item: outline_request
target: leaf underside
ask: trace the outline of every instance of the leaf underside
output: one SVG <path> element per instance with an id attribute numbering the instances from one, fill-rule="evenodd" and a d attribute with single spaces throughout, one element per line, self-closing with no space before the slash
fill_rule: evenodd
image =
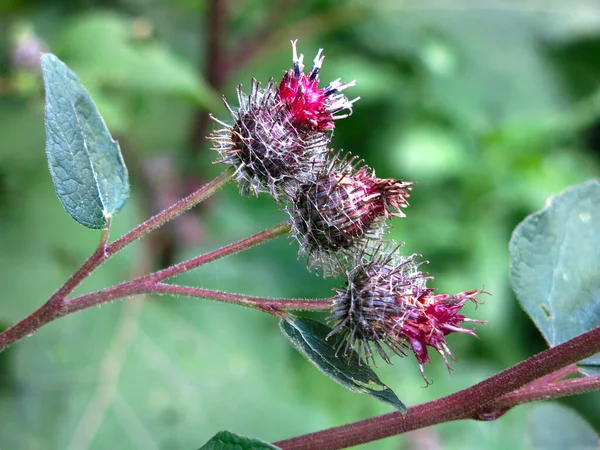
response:
<path id="1" fill-rule="evenodd" d="M 368 395 L 393 406 L 403 413 L 406 413 L 406 406 L 401 402 L 393 391 L 381 381 L 372 369 L 360 359 L 359 355 L 353 350 L 348 360 L 337 351 L 340 345 L 340 339 L 336 334 L 327 338 L 332 329 L 319 322 L 309 319 L 290 316 L 280 322 L 280 328 L 285 336 L 297 350 L 323 373 L 351 391 Z"/>

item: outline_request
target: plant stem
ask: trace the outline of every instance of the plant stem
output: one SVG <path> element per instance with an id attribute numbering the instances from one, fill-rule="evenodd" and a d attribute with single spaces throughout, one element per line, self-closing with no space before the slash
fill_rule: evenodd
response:
<path id="1" fill-rule="evenodd" d="M 60 288 L 35 312 L 0 334 L 0 352 L 15 342 L 25 337 L 34 334 L 39 328 L 64 314 L 66 297 L 88 276 L 99 266 L 127 245 L 154 230 L 183 212 L 206 199 L 231 180 L 233 169 L 229 168 L 220 175 L 187 197 L 179 201 L 170 207 L 144 222 L 108 246 L 110 224 L 102 233 L 100 244 L 94 252 Z"/>
<path id="2" fill-rule="evenodd" d="M 103 262 L 106 256 L 106 244 L 109 237 L 110 221 L 109 226 L 101 232 L 101 240 L 96 250 L 42 306 L 24 319 L 13 326 L 0 333 L 0 352 L 13 343 L 25 337 L 33 334 L 44 325 L 57 317 L 64 304 L 64 299 L 96 268 Z"/>
<path id="3" fill-rule="evenodd" d="M 523 387 L 524 388 L 530 388 L 534 386 L 544 386 L 550 383 L 553 383 L 567 377 L 567 376 L 572 375 L 580 374 L 578 366 L 575 364 L 571 364 L 560 369 L 536 380 L 533 382 Z"/>
<path id="4" fill-rule="evenodd" d="M 233 168 L 229 168 L 214 179 L 193 193 L 186 197 L 149 219 L 106 247 L 106 258 L 110 257 L 132 242 L 158 228 L 178 215 L 188 210 L 212 195 L 231 180 L 233 172 Z"/>
<path id="5" fill-rule="evenodd" d="M 94 252 L 48 300 L 44 306 L 52 307 L 54 309 L 59 309 L 65 299 L 89 274 L 103 262 L 106 257 L 106 250 L 110 232 L 110 220 L 108 226 L 106 229 L 101 230 L 101 237 L 100 242 L 97 248 Z"/>
<path id="6" fill-rule="evenodd" d="M 291 227 L 287 223 L 283 223 L 239 241 L 159 271 L 130 280 L 111 287 L 77 297 L 68 301 L 63 311 L 63 315 L 69 314 L 117 299 L 132 295 L 152 293 L 163 293 L 162 288 L 156 289 L 159 282 L 235 253 L 252 248 L 267 241 L 288 233 Z M 203 295 L 192 295 L 200 298 Z"/>
<path id="7" fill-rule="evenodd" d="M 256 309 L 275 315 L 286 310 L 302 310 L 321 311 L 330 309 L 333 298 L 309 299 L 265 298 L 192 287 L 162 283 L 141 283 L 137 279 L 98 291 L 76 297 L 64 305 L 60 313 L 61 317 L 96 306 L 102 305 L 121 298 L 144 294 L 157 294 L 161 295 L 168 294 L 195 298 L 210 299 L 227 303 L 231 303 Z"/>
<path id="8" fill-rule="evenodd" d="M 155 282 L 164 280 L 224 257 L 234 254 L 241 251 L 250 249 L 267 241 L 289 233 L 292 227 L 287 223 L 282 223 L 271 228 L 244 239 L 205 254 L 177 264 L 141 278 L 143 282 Z"/>
<path id="9" fill-rule="evenodd" d="M 0 335 L 0 350 L 20 339 L 37 331 L 40 327 L 53 320 L 86 309 L 126 297 L 141 294 L 172 294 L 190 297 L 211 299 L 253 308 L 278 316 L 285 310 L 301 309 L 308 310 L 329 310 L 333 299 L 274 299 L 242 295 L 192 287 L 166 284 L 161 281 L 240 251 L 249 249 L 270 240 L 288 233 L 291 228 L 289 224 L 283 223 L 250 237 L 151 274 L 145 275 L 126 282 L 65 301 L 65 297 L 92 271 L 109 257 L 106 243 L 108 236 L 104 237 L 98 249 L 51 299 L 60 299 L 56 304 L 48 302 L 31 315 Z M 136 238 L 130 238 L 134 231 L 158 217 L 161 213 L 125 235 L 121 240 L 127 238 L 130 242 Z"/>
<path id="10" fill-rule="evenodd" d="M 206 298 L 250 307 L 273 314 L 285 310 L 328 310 L 334 298 L 316 300 L 306 299 L 274 299 L 235 294 L 192 287 L 166 284 L 159 282 L 166 279 L 243 250 L 247 250 L 265 242 L 288 233 L 291 227 L 286 223 L 282 223 L 264 231 L 213 251 L 174 265 L 170 267 L 154 273 L 142 276 L 130 281 L 74 298 L 67 302 L 61 312 L 62 316 L 103 304 L 124 297 L 141 294 L 171 294 L 199 298 Z"/>
<path id="11" fill-rule="evenodd" d="M 600 326 L 568 341 L 546 350 L 473 386 L 440 399 L 410 408 L 405 416 L 398 412 L 392 413 L 278 442 L 273 444 L 285 450 L 294 450 L 318 448 L 322 450 L 336 450 L 372 441 L 445 422 L 468 419 L 493 420 L 500 415 L 486 415 L 486 411 L 494 410 L 495 402 L 506 394 L 510 393 L 539 378 L 600 352 Z"/>
<path id="12" fill-rule="evenodd" d="M 525 403 L 548 399 L 553 399 L 600 390 L 600 375 L 591 376 L 565 380 L 547 384 L 544 386 L 538 385 L 536 380 L 534 387 L 526 386 L 503 396 L 493 403 L 493 409 L 500 411 L 506 411 L 515 406 Z"/>
<path id="13" fill-rule="evenodd" d="M 186 296 L 190 297 L 211 299 L 223 302 L 236 304 L 260 310 L 275 315 L 280 312 L 286 310 L 300 310 L 321 311 L 330 309 L 334 298 L 314 299 L 287 299 L 283 298 L 275 299 L 250 296 L 185 286 L 167 284 L 163 283 L 157 283 L 150 287 L 149 293 L 157 293 Z"/>

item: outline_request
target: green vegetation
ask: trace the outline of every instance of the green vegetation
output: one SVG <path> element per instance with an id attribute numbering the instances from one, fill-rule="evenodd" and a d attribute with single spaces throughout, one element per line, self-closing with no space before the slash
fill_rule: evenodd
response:
<path id="1" fill-rule="evenodd" d="M 0 327 L 8 327 L 39 307 L 97 247 L 99 234 L 79 226 L 62 210 L 49 177 L 45 152 L 43 83 L 35 62 L 41 51 L 50 50 L 75 71 L 92 96 L 121 147 L 130 173 L 131 197 L 112 226 L 115 238 L 224 170 L 203 138 L 217 125 L 198 118 L 209 111 L 225 121 L 229 117 L 218 96 L 235 100 L 235 85 L 277 78 L 291 65 L 290 39 L 298 38 L 307 60 L 322 46 L 326 57 L 321 79 L 358 80 L 348 97 L 360 96 L 352 116 L 337 123 L 333 146 L 361 155 L 380 176 L 416 181 L 404 219 L 394 219 L 390 237 L 405 244 L 405 253 L 422 253 L 435 288 L 450 293 L 483 288 L 493 294 L 467 316 L 490 323 L 476 328 L 480 341 L 453 335 L 448 338 L 456 359 L 451 376 L 437 354 L 425 369 L 433 384 L 425 389 L 414 356 L 379 365 L 377 375 L 408 406 L 435 399 L 471 385 L 545 348 L 545 341 L 518 304 L 510 287 L 508 245 L 512 229 L 528 214 L 542 208 L 548 196 L 600 175 L 600 17 L 591 15 L 592 2 L 573 1 L 567 9 L 539 1 L 539 7 L 502 7 L 488 0 L 482 6 L 441 9 L 416 2 L 341 3 L 326 1 L 239 4 L 229 3 L 225 12 L 217 82 L 206 66 L 211 6 L 203 2 L 128 0 L 106 2 L 10 0 L 0 4 Z M 154 297 L 118 302 L 63 318 L 0 354 L 0 448 L 13 449 L 171 449 L 198 448 L 223 428 L 270 442 L 391 411 L 391 406 L 352 393 L 320 374 L 287 343 L 273 318 L 253 310 L 201 300 Z M 76 293 L 101 288 L 230 243 L 287 219 L 269 197 L 242 199 L 233 183 L 192 213 L 179 218 L 150 240 L 136 243 L 92 275 Z M 178 277 L 178 283 L 269 297 L 328 297 L 340 281 L 320 279 L 298 260 L 296 242 L 280 239 Z M 421 439 L 441 442 L 444 449 L 533 448 L 526 431 L 547 412 L 525 404 L 493 422 L 456 422 L 365 445 L 365 449 L 419 448 Z M 600 393 L 566 400 L 600 433 Z"/>

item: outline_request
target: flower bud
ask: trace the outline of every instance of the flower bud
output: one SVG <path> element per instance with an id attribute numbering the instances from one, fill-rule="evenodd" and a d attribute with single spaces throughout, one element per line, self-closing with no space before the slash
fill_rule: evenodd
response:
<path id="1" fill-rule="evenodd" d="M 225 102 L 234 120 L 233 126 L 221 122 L 224 128 L 213 132 L 210 138 L 216 145 L 215 149 L 221 154 L 218 161 L 236 168 L 235 176 L 243 196 L 252 193 L 257 196 L 260 192 L 267 192 L 277 199 L 281 191 L 285 191 L 287 184 L 306 182 L 314 178 L 315 167 L 323 165 L 328 153 L 328 137 L 322 133 L 304 133 L 291 124 L 289 115 L 284 104 L 279 101 L 275 85 L 271 81 L 263 91 L 257 81 L 253 79 L 250 94 L 246 97 L 238 85 L 237 93 L 240 106 L 236 111 Z"/>
<path id="2" fill-rule="evenodd" d="M 444 337 L 453 332 L 475 335 L 472 329 L 460 328 L 464 322 L 481 322 L 467 318 L 459 312 L 468 300 L 477 303 L 476 296 L 482 292 L 473 290 L 453 295 L 432 295 L 433 289 L 426 287 L 427 280 L 433 279 L 418 269 L 421 263 L 415 261 L 418 255 L 403 257 L 397 252 L 398 247 L 380 246 L 373 249 L 366 248 L 357 253 L 351 270 L 346 272 L 347 283 L 345 289 L 338 289 L 330 320 L 336 324 L 331 333 L 340 333 L 347 339 L 343 355 L 348 356 L 349 349 L 354 349 L 364 356 L 367 362 L 375 363 L 373 347 L 385 362 L 392 363 L 384 347 L 403 357 L 406 350 L 412 350 L 419 364 L 421 373 L 427 382 L 423 369 L 425 363 L 430 362 L 427 347 L 432 347 L 441 355 L 449 369 L 452 356 Z"/>
<path id="3" fill-rule="evenodd" d="M 293 44 L 294 68 L 286 72 L 279 86 L 270 81 L 264 90 L 257 81 L 253 79 L 249 95 L 245 95 L 239 85 L 237 91 L 239 107 L 233 108 L 224 100 L 234 122 L 230 125 L 217 120 L 224 128 L 213 132 L 210 137 L 220 155 L 219 161 L 236 168 L 235 176 L 242 194 L 269 192 L 276 200 L 282 192 L 292 191 L 295 186 L 312 181 L 325 165 L 329 151 L 328 146 L 335 120 L 350 115 L 335 115 L 344 109 L 351 112 L 353 101 L 349 101 L 340 91 L 354 84 L 335 81 L 323 89 L 318 89 L 318 75 L 323 59 L 319 53 L 309 74 L 303 74 L 302 55 L 298 59 L 294 40 Z"/>
<path id="4" fill-rule="evenodd" d="M 294 235 L 301 245 L 300 253 L 309 253 L 309 268 L 318 264 L 324 265 L 324 275 L 328 275 L 329 256 L 337 252 L 342 256 L 369 239 L 378 239 L 383 231 L 383 220 L 393 216 L 405 217 L 401 209 L 409 205 L 407 201 L 412 183 L 389 179 L 377 178 L 374 171 L 365 165 L 356 170 L 356 158 L 346 158 L 341 160 L 335 155 L 326 171 L 318 175 L 316 180 L 301 186 L 291 197 L 291 206 L 288 210 L 294 225 L 293 229 Z"/>

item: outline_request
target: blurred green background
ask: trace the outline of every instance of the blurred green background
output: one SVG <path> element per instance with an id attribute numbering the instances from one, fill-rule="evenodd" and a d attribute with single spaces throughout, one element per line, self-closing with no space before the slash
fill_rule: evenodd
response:
<path id="1" fill-rule="evenodd" d="M 545 348 L 545 342 L 517 304 L 508 282 L 508 242 L 513 227 L 528 214 L 543 207 L 547 196 L 600 174 L 600 4 L 596 1 L 331 1 L 65 0 L 0 0 L 0 327 L 9 326 L 37 308 L 94 250 L 100 235 L 76 224 L 64 211 L 54 193 L 44 154 L 43 91 L 37 61 L 40 51 L 52 51 L 80 76 L 122 147 L 131 176 L 132 198 L 114 223 L 114 238 L 221 172 L 205 136 L 215 127 L 207 113 L 229 120 L 218 98 L 224 93 L 235 105 L 235 84 L 249 86 L 252 76 L 264 82 L 291 67 L 290 39 L 299 38 L 299 49 L 309 61 L 321 46 L 326 54 L 321 80 L 358 80 L 347 96 L 361 96 L 352 116 L 337 123 L 333 146 L 362 156 L 381 176 L 416 181 L 406 219 L 395 219 L 389 235 L 431 262 L 427 268 L 441 294 L 483 288 L 491 294 L 478 309 L 469 306 L 468 316 L 490 323 L 476 328 L 480 339 L 451 335 L 448 342 L 456 358 L 451 376 L 437 355 L 425 371 L 434 384 L 425 389 L 413 356 L 376 371 L 409 407 L 465 388 Z M 288 345 L 271 316 L 227 305 L 187 299 L 149 298 L 115 303 L 64 318 L 0 354 L 0 449 L 195 449 L 221 429 L 274 441 L 391 411 L 388 406 L 349 392 L 323 376 Z M 144 242 L 137 243 L 96 272 L 77 292 L 100 288 L 244 237 L 287 219 L 269 197 L 243 199 L 234 185 Z M 326 297 L 342 281 L 321 279 L 306 271 L 294 241 L 283 238 L 182 276 L 181 283 L 271 297 Z M 531 406 L 519 407 L 492 423 L 451 423 L 362 446 L 366 449 L 468 449 L 535 448 L 529 437 Z M 600 431 L 600 394 L 567 401 Z"/>

